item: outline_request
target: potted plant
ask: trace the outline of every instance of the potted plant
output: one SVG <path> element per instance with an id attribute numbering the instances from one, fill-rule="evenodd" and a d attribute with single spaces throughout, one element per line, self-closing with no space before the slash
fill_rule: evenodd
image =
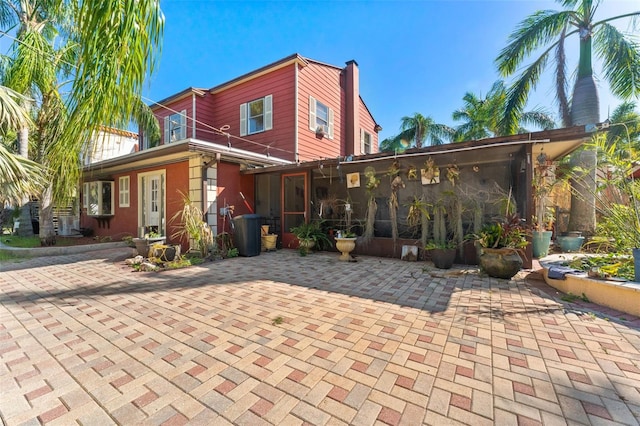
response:
<path id="1" fill-rule="evenodd" d="M 354 250 L 356 245 L 357 237 L 354 233 L 349 230 L 342 231 L 337 231 L 335 237 L 336 245 L 336 249 L 341 252 L 341 257 L 340 255 L 339 260 L 344 261 L 353 261 L 353 257 L 349 254 Z"/>
<path id="2" fill-rule="evenodd" d="M 315 247 L 319 249 L 322 249 L 331 245 L 331 242 L 327 234 L 322 228 L 322 221 L 311 221 L 309 222 L 303 222 L 299 225 L 290 229 L 290 232 L 294 234 L 297 238 L 301 255 L 305 255 L 309 253 L 310 250 Z"/>
<path id="3" fill-rule="evenodd" d="M 556 182 L 555 169 L 552 163 L 548 160 L 542 149 L 537 158 L 536 164 L 534 168 L 533 187 L 533 191 L 536 214 L 534 220 L 534 228 L 532 232 L 532 249 L 534 257 L 539 258 L 547 256 L 551 242 L 553 232 L 551 230 L 554 220 L 553 214 L 549 214 L 548 203 L 548 198 Z"/>
<path id="4" fill-rule="evenodd" d="M 166 240 L 166 236 L 160 236 L 155 230 L 151 229 L 145 233 L 143 237 L 139 238 L 133 238 L 132 240 L 135 245 L 138 255 L 145 257 L 149 257 L 151 247 L 155 244 L 164 244 Z"/>
<path id="5" fill-rule="evenodd" d="M 480 253 L 479 258 L 480 268 L 491 277 L 510 279 L 521 269 L 523 261 L 520 255 L 528 243 L 527 238 L 527 231 L 519 215 L 516 213 L 508 215 L 493 223 L 484 225 L 478 233 L 471 235 L 478 245 Z"/>
<path id="6" fill-rule="evenodd" d="M 430 257 L 435 267 L 441 269 L 450 269 L 453 265 L 455 260 L 457 244 L 454 241 L 438 242 L 431 241 L 424 247 Z"/>

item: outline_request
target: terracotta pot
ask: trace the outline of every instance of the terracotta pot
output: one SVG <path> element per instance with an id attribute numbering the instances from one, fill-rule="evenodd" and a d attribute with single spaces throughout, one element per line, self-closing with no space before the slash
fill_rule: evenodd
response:
<path id="1" fill-rule="evenodd" d="M 495 249 L 487 248 L 482 248 L 479 260 L 480 268 L 490 276 L 493 277 L 507 279 L 511 279 L 522 267 L 523 263 L 522 259 L 516 250 L 508 248 Z"/>

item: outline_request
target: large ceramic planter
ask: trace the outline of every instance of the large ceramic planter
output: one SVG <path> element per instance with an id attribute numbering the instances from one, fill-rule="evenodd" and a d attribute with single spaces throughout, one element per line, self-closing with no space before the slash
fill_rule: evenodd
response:
<path id="1" fill-rule="evenodd" d="M 480 269 L 492 277 L 507 279 L 511 279 L 522 267 L 523 262 L 522 259 L 516 250 L 507 248 L 496 249 L 486 248 L 482 248 L 479 258 Z"/>
<path id="2" fill-rule="evenodd" d="M 429 250 L 430 255 L 433 263 L 436 268 L 443 269 L 450 269 L 453 265 L 455 259 L 456 253 L 456 248 L 448 249 L 443 249 L 439 248 Z"/>
<path id="3" fill-rule="evenodd" d="M 336 244 L 336 249 L 342 253 L 338 260 L 344 261 L 348 261 L 352 260 L 350 253 L 355 249 L 356 243 L 357 238 L 335 238 Z"/>
<path id="4" fill-rule="evenodd" d="M 579 236 L 558 236 L 556 240 L 562 252 L 576 252 L 580 251 L 580 249 L 584 241 L 585 237 Z"/>
<path id="5" fill-rule="evenodd" d="M 167 237 L 154 237 L 152 238 L 132 238 L 135 245 L 138 255 L 145 257 L 149 257 L 149 252 L 152 245 L 157 243 L 164 244 Z"/>
<path id="6" fill-rule="evenodd" d="M 539 258 L 544 257 L 548 255 L 552 235 L 552 231 L 534 231 L 532 234 L 532 249 L 534 258 Z"/>

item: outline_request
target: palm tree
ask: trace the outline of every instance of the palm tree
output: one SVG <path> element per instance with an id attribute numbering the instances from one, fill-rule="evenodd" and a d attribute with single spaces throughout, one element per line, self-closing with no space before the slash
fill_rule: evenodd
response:
<path id="1" fill-rule="evenodd" d="M 421 148 L 426 139 L 430 141 L 430 145 L 441 145 L 445 143 L 445 140 L 451 140 L 454 130 L 447 126 L 442 124 L 435 123 L 433 119 L 429 116 L 426 117 L 421 114 L 416 112 L 413 116 L 406 116 L 401 118 L 401 133 L 399 136 L 404 140 L 412 141 L 416 148 Z"/>
<path id="2" fill-rule="evenodd" d="M 144 79 L 153 70 L 155 54 L 159 45 L 164 19 L 158 3 L 153 0 L 124 0 L 117 2 L 85 1 L 76 3 L 57 0 L 45 1 L 3 0 L 0 9 L 0 25 L 6 30 L 17 26 L 9 67 L 3 72 L 6 84 L 34 99 L 35 134 L 29 141 L 38 159 L 47 166 L 49 185 L 39 193 L 41 226 L 40 238 L 43 244 L 55 243 L 52 221 L 52 205 L 67 203 L 75 194 L 81 172 L 80 153 L 89 148 L 86 143 L 100 126 L 127 127 L 130 117 L 136 115 Z M 66 78 L 71 80 L 70 94 L 62 96 L 61 85 Z M 24 144 L 26 131 L 22 131 L 21 145 Z"/>
<path id="3" fill-rule="evenodd" d="M 44 186 L 43 171 L 39 165 L 19 155 L 15 155 L 4 145 L 0 143 L 0 205 L 7 203 L 19 205 L 25 197 L 36 193 Z M 31 122 L 28 113 L 22 107 L 26 99 L 18 93 L 4 86 L 0 86 L 0 128 L 4 130 L 11 128 L 18 129 Z"/>
<path id="4" fill-rule="evenodd" d="M 521 22 L 510 36 L 508 44 L 500 53 L 495 61 L 502 76 L 509 76 L 515 73 L 526 57 L 541 50 L 541 55 L 521 73 L 509 90 L 504 126 L 512 132 L 515 128 L 515 118 L 523 109 L 527 101 L 529 91 L 534 89 L 551 56 L 555 59 L 556 94 L 563 126 L 594 124 L 599 122 L 599 104 L 592 62 L 594 52 L 603 62 L 603 77 L 609 82 L 611 92 L 624 99 L 640 95 L 640 45 L 611 25 L 612 21 L 640 15 L 639 11 L 595 21 L 595 14 L 600 2 L 591 0 L 559 0 L 566 9 L 558 11 L 546 10 L 536 12 Z M 589 171 L 580 178 L 572 181 L 573 193 L 571 204 L 570 229 L 580 230 L 590 234 L 595 230 L 595 201 L 593 196 L 595 183 L 596 156 L 593 150 L 583 150 L 570 156 L 573 167 Z M 567 93 L 567 76 L 565 46 L 566 39 L 576 35 L 579 42 L 579 58 L 573 94 L 569 100 Z"/>
<path id="5" fill-rule="evenodd" d="M 476 140 L 491 137 L 507 135 L 508 131 L 502 127 L 500 119 L 504 114 L 507 96 L 507 89 L 503 80 L 499 80 L 494 83 L 484 99 L 470 92 L 466 93 L 463 98 L 463 107 L 455 111 L 451 117 L 456 121 L 463 121 L 464 123 L 456 127 L 456 133 L 454 137 L 456 141 Z M 517 133 L 525 133 L 529 131 L 519 125 L 521 124 L 533 125 L 545 129 L 555 128 L 555 122 L 549 113 L 539 107 L 538 109 L 521 113 L 517 118 Z"/>

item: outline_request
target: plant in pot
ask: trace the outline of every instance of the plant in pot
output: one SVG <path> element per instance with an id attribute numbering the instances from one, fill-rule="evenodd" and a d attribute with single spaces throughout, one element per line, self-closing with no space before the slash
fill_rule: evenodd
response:
<path id="1" fill-rule="evenodd" d="M 547 159 L 546 155 L 542 149 L 536 160 L 533 179 L 533 190 L 534 202 L 536 214 L 534 218 L 534 228 L 532 232 L 532 248 L 534 257 L 539 258 L 547 256 L 551 242 L 554 216 L 549 210 L 548 205 L 549 196 L 556 182 L 555 171 L 555 166 Z"/>
<path id="2" fill-rule="evenodd" d="M 427 253 L 436 268 L 443 269 L 449 269 L 453 266 L 455 259 L 457 248 L 456 242 L 452 241 L 441 242 L 429 241 L 425 247 Z"/>
<path id="3" fill-rule="evenodd" d="M 162 236 L 156 231 L 157 227 L 146 227 L 144 235 L 140 238 L 133 238 L 132 241 L 136 248 L 138 255 L 145 257 L 149 257 L 151 248 L 155 244 L 164 244 L 166 240 L 166 236 Z"/>
<path id="4" fill-rule="evenodd" d="M 326 232 L 322 228 L 322 221 L 312 221 L 308 222 L 303 222 L 299 225 L 290 229 L 290 232 L 294 234 L 298 240 L 298 246 L 300 250 L 300 254 L 304 256 L 310 252 L 312 248 L 315 248 L 321 250 L 330 246 L 331 242 Z"/>
<path id="5" fill-rule="evenodd" d="M 479 247 L 480 254 L 479 259 L 480 268 L 490 276 L 498 278 L 511 279 L 521 268 L 523 263 L 521 255 L 524 255 L 523 249 L 527 246 L 527 230 L 518 214 L 509 214 L 493 223 L 484 225 L 478 233 L 471 236 Z"/>
<path id="6" fill-rule="evenodd" d="M 355 249 L 357 238 L 356 234 L 349 229 L 345 230 L 341 230 L 337 231 L 335 236 L 336 248 L 341 254 L 338 260 L 345 261 L 353 261 L 353 257 L 349 254 Z"/>

